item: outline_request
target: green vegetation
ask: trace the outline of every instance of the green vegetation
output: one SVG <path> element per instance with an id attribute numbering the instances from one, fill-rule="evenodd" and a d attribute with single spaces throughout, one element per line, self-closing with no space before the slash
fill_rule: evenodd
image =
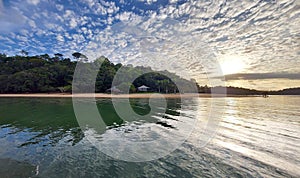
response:
<path id="1" fill-rule="evenodd" d="M 58 53 L 51 57 L 47 54 L 32 56 L 28 56 L 28 52 L 21 50 L 21 55 L 11 56 L 7 56 L 4 54 L 0 54 L 0 93 L 37 93 L 70 92 L 72 91 L 72 86 L 73 76 L 76 65 L 80 62 L 85 69 L 84 70 L 90 71 L 95 69 L 95 64 L 101 63 L 101 67 L 98 72 L 95 84 L 95 92 L 107 92 L 108 89 L 112 87 L 112 82 L 117 72 L 117 70 L 120 74 L 113 85 L 122 91 L 128 90 L 130 86 L 130 92 L 137 92 L 137 87 L 144 85 L 149 87 L 149 92 L 171 93 L 178 92 L 178 89 L 174 83 L 180 83 L 183 87 L 184 92 L 189 92 L 193 85 L 195 86 L 194 81 L 187 80 L 167 71 L 156 72 L 149 67 L 133 67 L 132 65 L 124 66 L 120 63 L 116 64 L 112 63 L 106 57 L 101 57 L 92 62 L 87 62 L 87 57 L 79 52 L 73 53 L 74 61 L 68 58 L 64 58 L 62 54 Z M 82 71 L 82 76 L 86 75 L 86 71 Z M 133 82 L 129 82 L 128 79 L 133 79 L 136 78 Z M 85 85 L 84 82 L 79 85 Z M 122 67 L 122 70 L 118 70 Z M 84 76 L 87 78 L 90 76 Z"/>

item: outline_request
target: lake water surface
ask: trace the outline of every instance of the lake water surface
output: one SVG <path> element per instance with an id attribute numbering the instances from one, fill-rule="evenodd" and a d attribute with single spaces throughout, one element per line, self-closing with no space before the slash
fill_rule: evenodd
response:
<path id="1" fill-rule="evenodd" d="M 256 97 L 237 97 L 219 98 L 167 99 L 167 111 L 162 116 L 159 112 L 149 120 L 141 120 L 129 118 L 126 122 L 116 114 L 110 99 L 97 99 L 97 106 L 105 124 L 105 129 L 98 132 L 101 138 L 99 142 L 106 142 L 110 139 L 125 135 L 129 139 L 155 139 L 163 135 L 172 143 L 173 139 L 183 125 L 188 127 L 194 124 L 192 132 L 187 134 L 186 141 L 164 157 L 155 160 L 144 162 L 128 162 L 116 159 L 98 150 L 86 137 L 87 132 L 81 130 L 75 116 L 71 98 L 0 98 L 0 177 L 300 177 L 300 96 L 272 96 L 268 98 Z M 219 121 L 217 131 L 213 138 L 206 145 L 205 127 L 210 115 Z M 131 99 L 131 106 L 136 113 L 144 115 L 150 112 L 147 99 Z M 210 112 L 212 103 L 217 110 Z M 181 107 L 183 103 L 189 103 L 189 107 Z M 151 132 L 144 132 L 152 128 Z"/>

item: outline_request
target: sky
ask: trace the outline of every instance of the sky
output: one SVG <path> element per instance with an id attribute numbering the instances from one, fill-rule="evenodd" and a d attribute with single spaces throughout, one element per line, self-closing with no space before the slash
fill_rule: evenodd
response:
<path id="1" fill-rule="evenodd" d="M 20 50 L 26 50 L 31 55 L 60 53 L 71 58 L 73 52 L 80 52 L 88 56 L 89 60 L 93 60 L 101 56 L 105 56 L 115 63 L 149 66 L 156 70 L 168 70 L 184 77 L 196 79 L 202 85 L 224 85 L 269 90 L 274 90 L 292 87 L 300 87 L 300 0 L 262 0 L 258 1 L 248 0 L 239 1 L 215 0 L 120 0 L 113 1 L 99 0 L 79 0 L 75 1 L 67 0 L 0 0 L 0 52 L 9 55 L 20 54 Z"/>

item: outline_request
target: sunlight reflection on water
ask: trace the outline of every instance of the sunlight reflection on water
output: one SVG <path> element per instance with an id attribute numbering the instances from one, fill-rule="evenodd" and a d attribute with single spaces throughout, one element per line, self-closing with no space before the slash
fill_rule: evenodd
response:
<path id="1" fill-rule="evenodd" d="M 204 147 L 200 146 L 205 139 L 205 128 L 211 102 L 211 98 L 200 98 L 196 101 L 198 120 L 197 127 L 185 143 L 166 157 L 148 162 L 132 163 L 115 160 L 98 151 L 86 138 L 79 128 L 72 111 L 71 99 L 16 99 L 10 100 L 1 98 L 0 119 L 1 124 L 0 133 L 0 158 L 16 160 L 34 166 L 39 166 L 39 176 L 44 177 L 64 177 L 68 176 L 77 177 L 81 176 L 94 177 L 113 177 L 128 176 L 143 177 L 172 176 L 189 177 L 193 176 L 200 177 L 217 177 L 230 175 L 234 177 L 299 177 L 300 143 L 300 125 L 299 96 L 271 96 L 270 98 L 254 97 L 232 98 L 226 98 L 226 111 L 221 119 L 218 131 L 214 138 Z M 104 133 L 99 135 L 103 140 L 113 138 L 121 134 L 132 139 L 139 139 L 140 133 L 145 133 L 149 140 L 166 133 L 167 138 L 172 138 L 166 131 L 170 128 L 155 124 L 156 130 L 147 130 L 148 126 L 157 123 L 153 122 L 134 121 L 126 123 L 113 124 Z M 180 111 L 173 105 L 170 109 L 168 116 L 171 125 L 181 121 L 181 117 L 188 117 L 194 110 L 185 110 L 183 115 L 179 117 L 173 111 Z M 98 104 L 103 105 L 106 109 L 110 105 L 108 100 L 99 100 Z M 14 108 L 21 108 L 32 113 L 28 117 Z M 58 111 L 55 113 L 46 111 L 48 107 Z M 119 122 L 117 118 L 111 117 L 115 123 Z M 13 169 L 17 173 L 20 169 Z"/>

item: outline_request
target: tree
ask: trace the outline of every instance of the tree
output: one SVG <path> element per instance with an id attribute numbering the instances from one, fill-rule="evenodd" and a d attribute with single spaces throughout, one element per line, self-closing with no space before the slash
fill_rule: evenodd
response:
<path id="1" fill-rule="evenodd" d="M 4 53 L 0 53 L 0 59 L 5 58 L 8 56 Z"/>
<path id="2" fill-rule="evenodd" d="M 50 58 L 51 57 L 47 54 L 42 54 L 44 55 L 40 55 L 39 57 L 44 60 L 47 60 L 47 62 Z"/>
<path id="3" fill-rule="evenodd" d="M 88 62 L 88 60 L 87 56 L 86 56 L 83 54 L 82 54 L 79 59 L 79 60 L 84 62 Z"/>
<path id="4" fill-rule="evenodd" d="M 0 64 L 2 62 L 6 62 L 7 61 L 7 57 L 5 53 L 0 53 Z"/>
<path id="5" fill-rule="evenodd" d="M 78 52 L 76 52 L 71 55 L 75 58 L 74 59 L 78 60 L 81 56 L 82 54 Z"/>
<path id="6" fill-rule="evenodd" d="M 59 59 L 57 60 L 62 60 L 63 58 L 63 54 L 57 53 L 53 55 L 55 56 L 55 58 Z"/>
<path id="7" fill-rule="evenodd" d="M 88 60 L 87 56 L 81 53 L 77 52 L 73 53 L 72 55 L 74 58 L 75 59 L 79 61 L 87 62 Z"/>
<path id="8" fill-rule="evenodd" d="M 28 56 L 29 53 L 27 51 L 23 50 L 20 51 L 21 55 L 26 56 Z"/>

